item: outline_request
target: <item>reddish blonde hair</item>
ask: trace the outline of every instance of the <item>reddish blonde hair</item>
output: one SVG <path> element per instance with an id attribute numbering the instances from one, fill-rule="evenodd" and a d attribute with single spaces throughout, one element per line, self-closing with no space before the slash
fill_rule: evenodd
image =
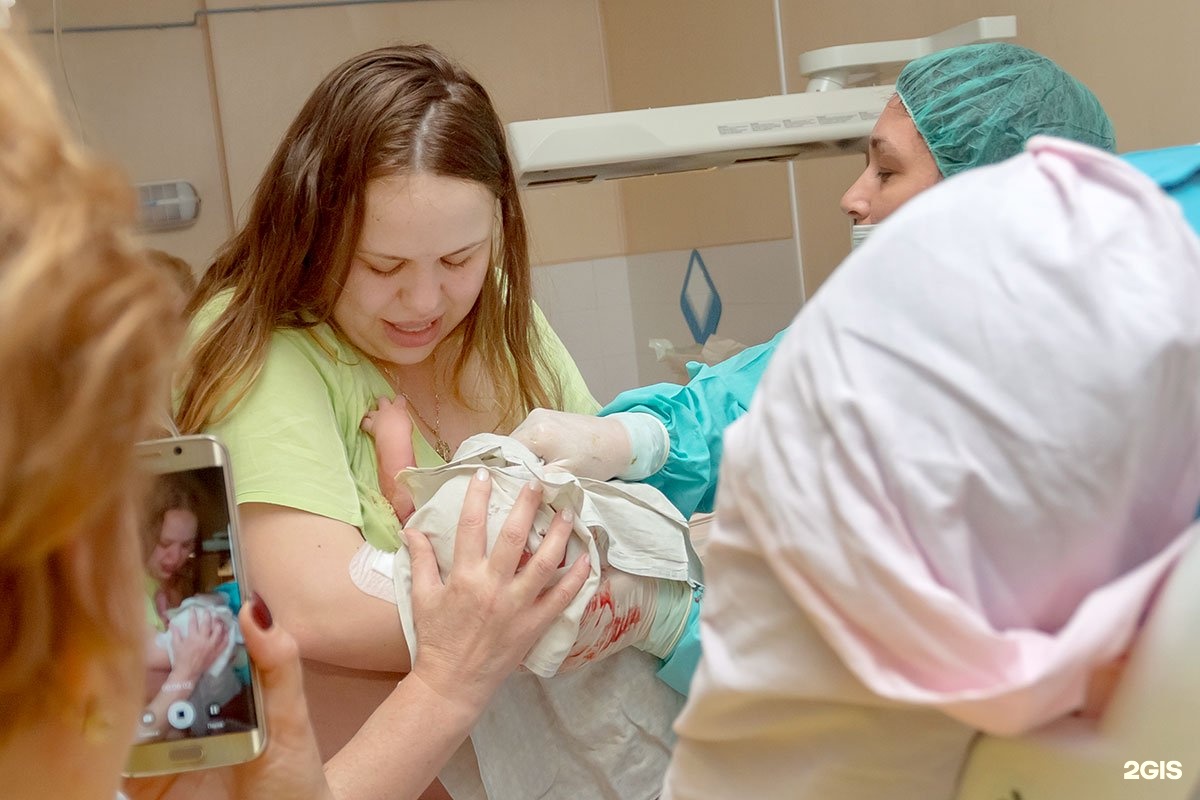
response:
<path id="1" fill-rule="evenodd" d="M 5 330 L 0 339 L 0 592 L 6 606 L 0 618 L 0 738 L 11 732 L 21 716 L 78 698 L 53 683 L 64 679 L 60 665 L 101 657 L 116 670 L 140 663 L 145 621 L 139 602 L 139 548 L 132 514 L 141 492 L 133 445 L 150 430 L 153 411 L 168 391 L 168 374 L 181 325 L 167 278 L 146 261 L 126 231 L 132 216 L 132 189 L 115 171 L 98 163 L 69 140 L 50 93 L 30 58 L 10 35 L 0 35 L 0 210 L 0 314 Z"/>

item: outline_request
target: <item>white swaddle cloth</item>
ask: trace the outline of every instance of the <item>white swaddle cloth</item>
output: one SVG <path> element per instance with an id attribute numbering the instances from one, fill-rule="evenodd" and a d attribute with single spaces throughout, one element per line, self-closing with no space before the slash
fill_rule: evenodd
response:
<path id="1" fill-rule="evenodd" d="M 557 509 L 568 507 L 575 512 L 574 536 L 568 547 L 567 564 L 584 551 L 590 553 L 592 573 L 581 592 L 522 662 L 532 674 L 516 673 L 505 682 L 470 736 L 479 761 L 478 779 L 468 751 L 460 750 L 439 777 L 457 800 L 540 798 L 570 800 L 648 800 L 657 796 L 675 738 L 670 726 L 685 700 L 656 677 L 659 659 L 631 648 L 585 668 L 551 678 L 574 644 L 584 610 L 598 588 L 602 562 L 632 574 L 685 582 L 698 564 L 687 545 L 687 522 L 659 491 L 647 485 L 581 479 L 559 471 L 544 472 L 535 456 L 514 438 L 482 433 L 463 442 L 451 463 L 435 468 L 413 468 L 401 473 L 418 509 L 405 525 L 425 532 L 434 547 L 443 578 L 449 574 L 459 518 L 468 484 L 480 466 L 487 468 L 492 478 L 487 537 L 490 548 L 519 492 L 533 477 L 542 482 L 544 502 L 535 519 L 531 545 L 535 548 Z M 412 657 L 417 657 L 411 605 L 411 565 L 406 548 L 392 555 L 364 545 L 351 564 L 351 576 L 364 591 L 396 602 Z"/>
<path id="2" fill-rule="evenodd" d="M 412 493 L 417 510 L 405 525 L 425 532 L 434 548 L 443 578 L 448 576 L 452 563 L 457 526 L 469 481 L 480 466 L 487 468 L 493 478 L 488 521 L 489 551 L 514 501 L 532 477 L 543 485 L 543 505 L 535 517 L 529 549 L 535 551 L 556 510 L 571 508 L 575 514 L 574 532 L 565 558 L 568 565 L 585 550 L 590 556 L 591 574 L 579 594 L 531 651 L 522 665 L 541 678 L 553 676 L 575 642 L 584 610 L 598 588 L 601 566 L 606 564 L 631 574 L 677 581 L 698 580 L 699 562 L 687 543 L 687 522 L 658 490 L 646 484 L 578 478 L 561 471 L 543 471 L 536 456 L 514 438 L 483 433 L 465 440 L 450 463 L 439 467 L 407 469 L 400 475 Z M 416 657 L 411 598 L 411 565 L 406 548 L 392 554 L 364 545 L 351 562 L 351 577 L 367 593 L 397 603 L 411 654 Z"/>
<path id="3" fill-rule="evenodd" d="M 177 607 L 167 611 L 168 623 L 167 630 L 156 635 L 155 644 L 166 651 L 172 665 L 176 663 L 176 655 L 171 631 L 178 631 L 184 638 L 189 635 L 193 620 L 197 614 L 206 614 L 225 627 L 227 632 L 225 644 L 206 671 L 198 677 L 194 697 L 202 699 L 205 706 L 214 703 L 222 706 L 241 691 L 241 683 L 234 671 L 233 660 L 236 646 L 245 644 L 236 618 L 225 597 L 219 594 L 198 594 L 185 598 Z"/>
<path id="4" fill-rule="evenodd" d="M 186 637 L 195 614 L 200 610 L 208 614 L 227 629 L 226 643 L 206 672 L 214 678 L 220 675 L 230 664 L 235 646 L 242 643 L 240 630 L 236 622 L 236 618 L 223 596 L 200 594 L 187 597 L 175 608 L 167 610 L 168 623 L 167 630 L 156 635 L 156 644 L 167 652 L 173 666 L 176 658 L 172 641 L 172 631 L 177 630 Z"/>

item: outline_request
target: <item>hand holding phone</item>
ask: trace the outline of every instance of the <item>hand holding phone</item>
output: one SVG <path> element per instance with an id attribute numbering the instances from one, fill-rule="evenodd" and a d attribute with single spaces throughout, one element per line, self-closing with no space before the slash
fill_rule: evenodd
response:
<path id="1" fill-rule="evenodd" d="M 155 775 L 237 764 L 256 758 L 266 745 L 258 672 L 248 657 L 237 615 L 242 593 L 248 591 L 238 548 L 237 517 L 227 452 L 214 437 L 189 436 L 145 442 L 138 446 L 139 460 L 153 481 L 141 519 L 144 565 L 142 587 L 145 597 L 149 663 L 160 668 L 146 676 L 146 703 L 125 772 L 129 775 Z"/>
<path id="2" fill-rule="evenodd" d="M 259 758 L 231 767 L 127 779 L 121 789 L 130 800 L 245 800 L 252 798 L 270 798 L 274 800 L 331 800 L 307 713 L 298 648 L 294 639 L 279 627 L 271 624 L 270 614 L 262 600 L 254 595 L 242 608 L 239 621 L 252 662 L 257 666 L 260 691 L 271 734 L 270 745 Z"/>

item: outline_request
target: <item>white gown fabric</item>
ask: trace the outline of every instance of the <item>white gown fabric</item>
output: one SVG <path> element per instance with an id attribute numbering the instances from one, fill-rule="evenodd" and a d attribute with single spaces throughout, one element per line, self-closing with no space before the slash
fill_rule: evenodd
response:
<path id="1" fill-rule="evenodd" d="M 590 556 L 591 574 L 580 593 L 536 644 L 521 665 L 539 677 L 553 677 L 575 643 L 585 611 L 598 589 L 602 564 L 631 574 L 676 581 L 689 580 L 688 530 L 687 522 L 659 490 L 646 484 L 582 479 L 561 471 L 544 471 L 535 455 L 514 438 L 492 434 L 478 434 L 463 441 L 451 462 L 439 467 L 406 469 L 400 476 L 410 490 L 417 509 L 405 525 L 424 532 L 434 548 L 443 579 L 447 578 L 453 562 L 458 522 L 470 481 L 481 466 L 490 472 L 492 485 L 487 532 L 489 550 L 523 487 L 533 478 L 543 486 L 543 503 L 534 520 L 529 546 L 535 551 L 556 510 L 569 507 L 575 514 L 574 532 L 566 550 L 569 563 L 584 551 Z M 417 643 L 413 621 L 411 564 L 406 547 L 395 552 L 395 596 L 409 650 L 415 659 Z"/>
<path id="2" fill-rule="evenodd" d="M 778 349 L 747 415 L 726 434 L 716 524 L 705 559 L 709 586 L 701 621 L 704 655 L 676 731 L 680 735 L 664 798 L 944 798 L 952 796 L 959 767 L 976 730 L 1005 734 L 1027 730 L 1078 708 L 1090 673 L 1126 649 L 1159 582 L 1186 546 L 1200 494 L 1200 244 L 1178 210 L 1147 178 L 1113 157 L 1081 145 L 1038 136 L 1020 157 L 956 176 L 905 205 L 845 262 L 800 314 Z"/>

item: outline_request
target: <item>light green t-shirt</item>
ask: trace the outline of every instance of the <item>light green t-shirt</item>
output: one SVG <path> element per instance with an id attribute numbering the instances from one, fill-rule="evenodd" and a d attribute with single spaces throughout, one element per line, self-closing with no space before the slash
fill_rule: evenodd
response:
<path id="1" fill-rule="evenodd" d="M 380 371 L 355 349 L 339 339 L 327 324 L 307 329 L 278 329 L 272 336 L 263 368 L 248 392 L 224 419 L 203 431 L 219 437 L 230 451 L 237 503 L 266 503 L 289 507 L 342 521 L 358 528 L 368 542 L 381 549 L 394 550 L 398 548 L 400 526 L 390 506 L 379 490 L 373 438 L 361 431 L 360 422 L 379 396 L 392 398 L 396 395 Z M 534 307 L 534 325 L 544 342 L 550 368 L 563 385 L 565 411 L 591 414 L 600 409 L 569 354 L 538 308 Z M 215 319 L 228 302 L 228 293 L 215 298 L 197 313 L 190 325 L 188 341 L 194 341 Z M 417 466 L 433 466 L 444 463 L 413 425 L 413 444 Z"/>
<path id="2" fill-rule="evenodd" d="M 156 596 L 160 586 L 159 582 L 147 573 L 143 573 L 143 584 L 144 604 L 147 624 L 149 628 L 158 632 L 164 632 L 166 627 L 157 610 Z"/>

